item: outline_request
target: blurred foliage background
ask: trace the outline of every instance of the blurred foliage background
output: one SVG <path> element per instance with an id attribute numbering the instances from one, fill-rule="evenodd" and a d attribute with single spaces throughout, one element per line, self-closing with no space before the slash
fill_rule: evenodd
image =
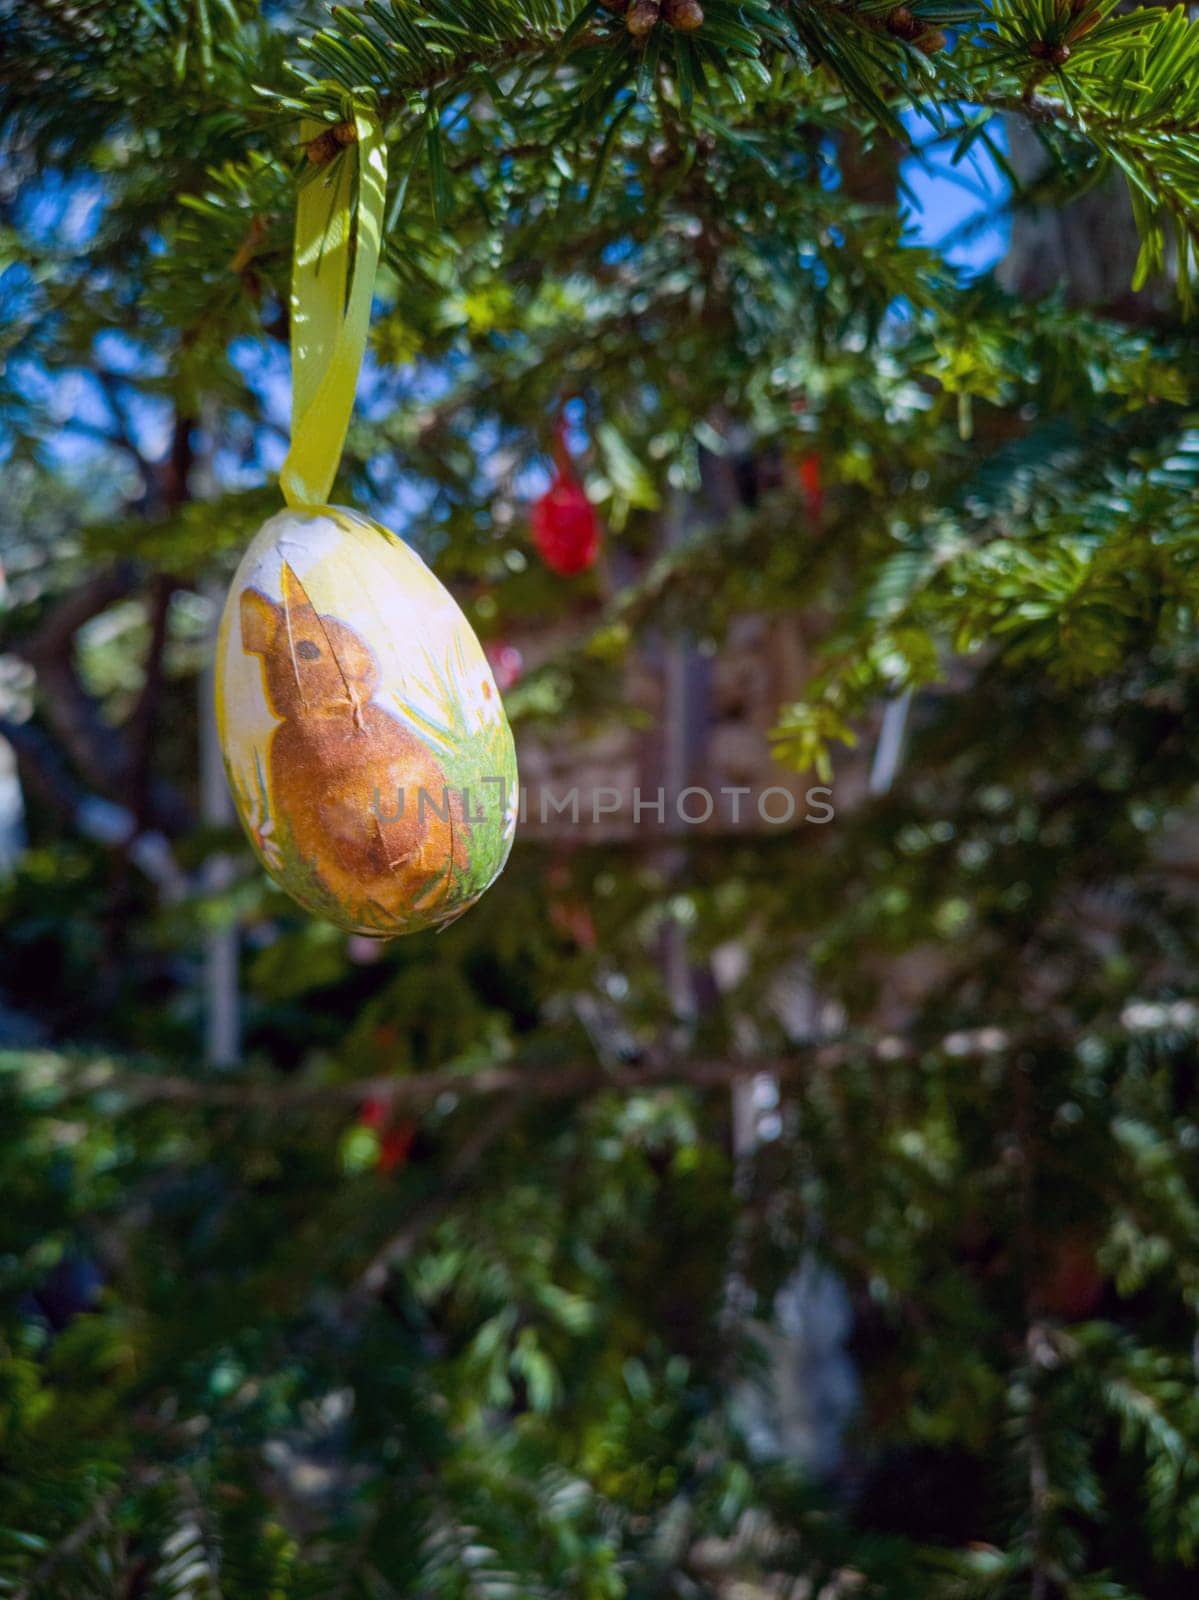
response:
<path id="1" fill-rule="evenodd" d="M 131 1597 L 651 1597 L 1113 1600 L 1193 1594 L 1199 1529 L 1195 810 L 1199 521 L 1192 247 L 1199 229 L 1199 34 L 1184 10 L 1089 0 L 632 0 L 373 0 L 354 10 L 232 0 L 30 0 L 0 6 L 0 559 L 0 726 L 5 817 L 0 886 L 0 1592 L 28 1600 Z M 803 675 L 758 738 L 762 783 L 829 783 L 834 824 L 520 838 L 505 877 L 447 933 L 372 947 L 304 917 L 258 872 L 221 796 L 205 679 L 214 615 L 242 547 L 273 509 L 287 426 L 287 284 L 296 183 L 322 181 L 297 119 L 336 124 L 360 104 L 381 112 L 391 147 L 384 272 L 338 497 L 388 521 L 427 554 L 507 672 L 519 741 L 569 752 L 620 728 L 660 754 L 748 616 L 802 637 Z M 995 272 L 913 238 L 911 193 L 936 158 L 1009 216 L 1011 247 Z M 528 515 L 559 449 L 605 525 L 601 561 L 567 580 L 537 559 Z M 676 686 L 647 707 L 628 688 L 646 661 Z"/>

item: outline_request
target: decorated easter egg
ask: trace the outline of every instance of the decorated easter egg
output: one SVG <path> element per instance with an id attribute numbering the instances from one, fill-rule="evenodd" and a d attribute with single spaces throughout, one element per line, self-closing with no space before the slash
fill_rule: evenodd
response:
<path id="1" fill-rule="evenodd" d="M 224 608 L 217 641 L 216 712 L 227 775 L 241 821 L 263 866 L 305 909 L 352 932 L 389 937 L 447 923 L 467 909 L 497 877 L 506 862 L 515 829 L 518 783 L 513 741 L 491 668 L 474 633 L 451 595 L 410 547 L 376 522 L 341 507 L 282 511 L 260 528 L 239 565 Z"/>

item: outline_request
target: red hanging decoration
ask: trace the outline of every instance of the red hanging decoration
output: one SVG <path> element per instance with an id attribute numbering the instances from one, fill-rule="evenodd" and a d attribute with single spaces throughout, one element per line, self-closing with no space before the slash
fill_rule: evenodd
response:
<path id="1" fill-rule="evenodd" d="M 801 455 L 796 455 L 791 458 L 808 521 L 817 527 L 821 523 L 824 506 L 824 489 L 822 459 L 818 451 L 809 451 Z M 791 409 L 797 417 L 808 410 L 806 396 L 801 392 L 792 398 Z"/>
<path id="2" fill-rule="evenodd" d="M 387 1175 L 406 1163 L 416 1137 L 417 1127 L 413 1121 L 404 1121 L 384 1132 L 380 1140 L 380 1150 L 378 1162 L 378 1171 L 382 1174 Z"/>
<path id="3" fill-rule="evenodd" d="M 360 1125 L 374 1131 L 378 1139 L 379 1151 L 376 1169 L 383 1175 L 389 1174 L 407 1161 L 417 1134 L 417 1123 L 406 1119 L 395 1123 L 391 1121 L 391 1107 L 389 1101 L 382 1097 L 370 1096 L 363 1103 L 359 1117 Z"/>
<path id="4" fill-rule="evenodd" d="M 531 519 L 534 543 L 544 564 L 557 575 L 565 577 L 575 576 L 593 566 L 599 550 L 601 530 L 595 510 L 574 473 L 566 448 L 563 423 L 559 422 L 555 456 L 555 475 L 550 487 L 533 505 Z"/>
<path id="5" fill-rule="evenodd" d="M 808 518 L 814 525 L 821 521 L 824 504 L 824 489 L 821 456 L 813 452 L 800 457 L 797 462 L 797 474 L 805 508 Z"/>
<path id="6" fill-rule="evenodd" d="M 388 1102 L 383 1098 L 376 1096 L 370 1096 L 364 1102 L 361 1108 L 359 1120 L 361 1125 L 370 1129 L 378 1131 L 387 1124 L 390 1113 L 390 1107 Z"/>

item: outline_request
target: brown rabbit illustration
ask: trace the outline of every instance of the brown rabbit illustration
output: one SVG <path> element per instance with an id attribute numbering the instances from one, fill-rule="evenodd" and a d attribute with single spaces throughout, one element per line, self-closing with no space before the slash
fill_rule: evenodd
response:
<path id="1" fill-rule="evenodd" d="M 398 719 L 370 701 L 378 682 L 378 665 L 368 645 L 345 623 L 317 613 L 293 568 L 283 564 L 281 604 L 252 588 L 241 593 L 240 619 L 243 650 L 260 657 L 267 700 L 280 721 L 271 737 L 268 756 L 270 795 L 299 852 L 341 904 L 350 908 L 372 903 L 390 916 L 435 902 L 449 885 L 449 864 L 466 867 L 467 826 L 459 793 L 447 791 L 444 769 L 422 740 Z"/>

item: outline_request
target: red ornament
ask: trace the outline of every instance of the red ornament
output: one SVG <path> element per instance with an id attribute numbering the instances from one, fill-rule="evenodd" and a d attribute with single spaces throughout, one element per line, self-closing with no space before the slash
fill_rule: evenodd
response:
<path id="1" fill-rule="evenodd" d="M 377 1096 L 370 1096 L 364 1102 L 361 1109 L 359 1120 L 362 1126 L 372 1129 L 377 1130 L 383 1127 L 389 1119 L 390 1107 L 387 1101 Z"/>
<path id="2" fill-rule="evenodd" d="M 1044 1309 L 1053 1315 L 1069 1321 L 1083 1320 L 1094 1315 L 1103 1299 L 1105 1291 L 1105 1281 L 1096 1260 L 1094 1241 L 1078 1231 L 1073 1231 L 1056 1241 L 1049 1251 L 1048 1260 L 1037 1275 L 1037 1287 Z"/>
<path id="3" fill-rule="evenodd" d="M 796 465 L 799 483 L 808 519 L 813 523 L 820 523 L 824 504 L 824 491 L 821 456 L 813 452 L 799 458 Z"/>
<path id="4" fill-rule="evenodd" d="M 570 577 L 589 569 L 595 563 L 600 541 L 600 525 L 594 509 L 581 486 L 566 467 L 559 466 L 551 487 L 535 503 L 532 509 L 532 527 L 534 542 L 545 565 L 559 576 Z"/>
<path id="5" fill-rule="evenodd" d="M 533 505 L 531 519 L 534 542 L 543 562 L 550 570 L 563 577 L 574 576 L 590 568 L 597 557 L 601 534 L 598 517 L 572 467 L 567 440 L 565 416 L 558 416 L 554 450 L 555 475 L 550 487 Z"/>
<path id="6" fill-rule="evenodd" d="M 417 1133 L 417 1125 L 411 1121 L 404 1121 L 387 1130 L 381 1138 L 378 1165 L 379 1172 L 385 1175 L 390 1173 L 407 1161 Z"/>
<path id="7" fill-rule="evenodd" d="M 824 505 L 824 492 L 822 462 L 819 452 L 812 451 L 792 458 L 808 521 L 818 525 L 821 521 Z M 806 396 L 801 392 L 791 400 L 791 410 L 798 416 L 808 410 Z"/>
<path id="8" fill-rule="evenodd" d="M 549 870 L 548 883 L 551 892 L 548 902 L 548 914 L 551 925 L 565 938 L 581 949 L 593 949 L 597 942 L 596 930 L 589 906 L 581 896 L 572 891 L 570 872 L 565 863 L 558 863 Z"/>
<path id="9" fill-rule="evenodd" d="M 359 1114 L 360 1125 L 374 1131 L 378 1138 L 379 1150 L 377 1169 L 381 1174 L 388 1175 L 406 1162 L 417 1134 L 417 1123 L 407 1119 L 393 1124 L 391 1120 L 392 1110 L 389 1100 L 378 1096 L 370 1096 L 364 1101 Z"/>

